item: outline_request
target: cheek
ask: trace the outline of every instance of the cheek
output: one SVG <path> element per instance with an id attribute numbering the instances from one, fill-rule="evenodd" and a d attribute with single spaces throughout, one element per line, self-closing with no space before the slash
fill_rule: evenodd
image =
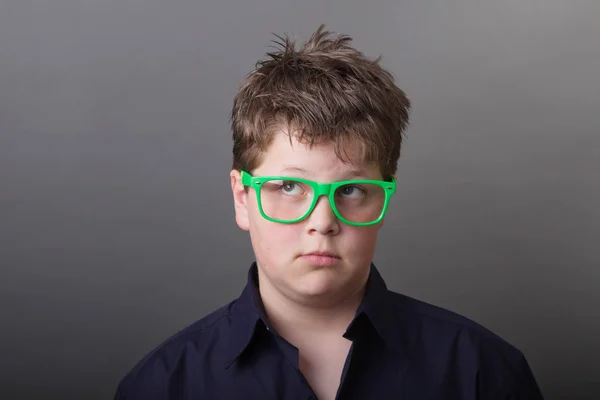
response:
<path id="1" fill-rule="evenodd" d="M 347 233 L 346 247 L 353 256 L 358 259 L 366 258 L 371 258 L 375 250 L 376 242 L 379 229 L 379 226 L 370 226 L 372 227 L 350 228 Z"/>
<path id="2" fill-rule="evenodd" d="M 250 216 L 250 233 L 256 255 L 263 263 L 270 264 L 277 264 L 280 262 L 285 261 L 292 256 L 295 251 L 298 251 L 299 238 L 301 233 L 298 226 L 273 223 L 264 219 L 258 211 Z"/>

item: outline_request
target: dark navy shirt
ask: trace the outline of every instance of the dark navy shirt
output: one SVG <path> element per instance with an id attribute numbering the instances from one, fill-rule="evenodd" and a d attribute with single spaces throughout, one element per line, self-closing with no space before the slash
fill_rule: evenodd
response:
<path id="1" fill-rule="evenodd" d="M 364 298 L 344 337 L 353 342 L 342 373 L 337 396 L 339 400 L 433 399 L 492 400 L 540 400 L 542 396 L 527 362 L 522 353 L 499 337 L 465 317 L 388 290 L 376 267 L 372 264 Z M 298 350 L 272 329 L 264 313 L 257 282 L 257 267 L 255 263 L 250 268 L 247 285 L 238 299 L 189 326 L 163 343 L 141 360 L 119 384 L 115 397 L 119 400 L 186 399 L 304 400 L 317 398 L 300 371 Z"/>

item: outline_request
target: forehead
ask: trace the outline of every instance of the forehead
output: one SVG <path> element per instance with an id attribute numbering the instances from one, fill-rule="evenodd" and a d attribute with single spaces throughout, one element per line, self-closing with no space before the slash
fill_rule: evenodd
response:
<path id="1" fill-rule="evenodd" d="M 290 135 L 285 131 L 281 130 L 273 133 L 272 141 L 262 155 L 260 164 L 256 172 L 262 174 L 281 174 L 325 176 L 345 176 L 354 175 L 375 178 L 379 171 L 378 166 L 365 160 L 362 146 L 360 142 L 349 142 L 339 149 L 340 154 L 336 153 L 336 145 L 331 142 L 316 143 L 311 145 L 298 141 L 296 136 Z"/>

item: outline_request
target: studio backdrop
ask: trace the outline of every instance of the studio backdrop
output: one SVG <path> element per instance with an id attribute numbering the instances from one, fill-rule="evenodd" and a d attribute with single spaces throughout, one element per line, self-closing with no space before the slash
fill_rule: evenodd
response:
<path id="1" fill-rule="evenodd" d="M 144 355 L 170 335 L 240 295 L 252 257 L 249 237 L 235 225 L 229 177 L 232 143 L 228 117 L 239 82 L 272 47 L 275 33 L 306 39 L 323 22 L 329 30 L 352 35 L 355 46 L 390 70 L 414 104 L 398 170 L 398 192 L 392 200 L 374 261 L 391 289 L 463 314 L 502 336 L 524 353 L 547 399 L 600 399 L 600 2 L 593 0 L 436 0 L 306 1 L 4 0 L 0 1 L 0 399 L 111 399 L 119 379 Z"/>

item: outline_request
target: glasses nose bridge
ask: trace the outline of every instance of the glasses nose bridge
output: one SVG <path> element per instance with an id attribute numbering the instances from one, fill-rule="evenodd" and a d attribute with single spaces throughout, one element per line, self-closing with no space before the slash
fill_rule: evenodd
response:
<path id="1" fill-rule="evenodd" d="M 312 215 L 316 208 L 322 195 L 326 197 L 325 202 L 329 205 L 325 207 L 331 208 L 329 209 L 328 213 L 335 214 L 335 207 L 333 203 L 332 199 L 330 195 L 335 185 L 331 183 L 313 183 L 312 187 L 313 189 L 313 197 L 312 206 L 307 215 L 311 214 Z"/>
<path id="2" fill-rule="evenodd" d="M 315 190 L 314 194 L 315 200 L 314 198 L 315 204 L 321 196 L 325 196 L 329 197 L 330 193 L 331 193 L 332 185 L 331 183 L 317 183 L 315 186 L 314 190 Z"/>
<path id="3" fill-rule="evenodd" d="M 330 200 L 330 194 L 332 190 L 333 184 L 331 183 L 316 183 L 313 187 L 313 197 L 314 195 L 312 207 L 310 211 L 311 215 L 312 214 L 321 196 L 325 196 L 327 198 L 326 202 L 333 208 L 334 207 Z"/>

